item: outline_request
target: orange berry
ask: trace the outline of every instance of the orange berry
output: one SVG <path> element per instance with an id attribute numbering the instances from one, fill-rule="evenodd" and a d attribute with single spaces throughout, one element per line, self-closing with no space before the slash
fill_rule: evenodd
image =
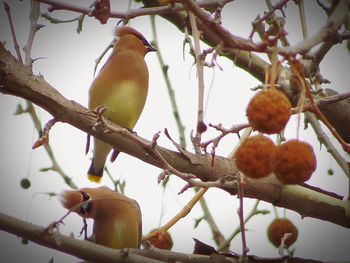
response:
<path id="1" fill-rule="evenodd" d="M 159 232 L 154 236 L 148 239 L 148 240 L 154 247 L 162 249 L 166 249 L 171 250 L 173 243 L 171 236 L 168 231 L 164 232 Z M 152 230 L 151 232 L 153 232 Z"/>
<path id="2" fill-rule="evenodd" d="M 281 244 L 281 240 L 284 236 L 285 234 L 290 233 L 289 237 L 284 241 L 285 247 L 288 247 L 287 248 L 293 244 L 297 239 L 298 235 L 298 230 L 291 221 L 285 218 L 282 219 L 278 218 L 272 221 L 268 227 L 267 232 L 268 238 L 271 243 L 276 247 L 279 247 Z"/>
<path id="3" fill-rule="evenodd" d="M 276 147 L 276 149 L 271 156 L 271 161 L 270 165 L 272 170 L 280 181 L 285 184 L 299 184 L 304 182 L 309 179 L 316 168 L 317 163 L 315 155 L 312 146 L 308 143 L 297 140 L 290 140 Z"/>
<path id="4" fill-rule="evenodd" d="M 280 91 L 274 88 L 259 91 L 250 101 L 246 110 L 249 123 L 253 129 L 263 133 L 270 134 L 279 133 L 286 125 L 290 117 L 291 104 L 288 98 Z"/>
<path id="5" fill-rule="evenodd" d="M 257 135 L 248 138 L 240 145 L 235 154 L 236 166 L 247 176 L 253 178 L 260 178 L 268 176 L 272 171 L 270 167 L 270 157 L 276 146 L 271 139 L 263 135 Z"/>

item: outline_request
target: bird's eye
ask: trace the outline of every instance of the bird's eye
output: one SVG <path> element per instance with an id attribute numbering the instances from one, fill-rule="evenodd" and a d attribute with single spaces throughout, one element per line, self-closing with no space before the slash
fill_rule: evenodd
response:
<path id="1" fill-rule="evenodd" d="M 150 47 L 151 47 L 151 45 L 146 39 L 142 38 L 140 38 L 141 42 L 145 45 L 143 46 Z"/>
<path id="2" fill-rule="evenodd" d="M 87 193 L 83 191 L 81 191 L 81 196 L 82 194 L 83 201 L 86 201 L 90 199 L 90 195 Z"/>
<path id="3" fill-rule="evenodd" d="M 92 207 L 92 203 L 87 201 L 90 200 L 90 195 L 86 192 L 82 191 L 80 192 L 82 196 L 82 203 L 84 203 L 80 206 L 79 213 L 80 214 L 84 215 L 88 214 Z"/>

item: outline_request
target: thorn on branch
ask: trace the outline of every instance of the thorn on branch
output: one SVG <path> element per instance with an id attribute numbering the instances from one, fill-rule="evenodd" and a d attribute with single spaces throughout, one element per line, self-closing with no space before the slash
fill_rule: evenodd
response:
<path id="1" fill-rule="evenodd" d="M 166 177 L 166 176 L 170 175 L 170 174 L 169 170 L 166 170 L 166 169 L 162 171 L 159 175 L 157 179 L 157 183 L 160 184 Z"/>
<path id="2" fill-rule="evenodd" d="M 173 144 L 180 153 L 190 161 L 193 163 L 195 163 L 190 157 L 188 154 L 188 153 L 184 147 L 173 140 L 170 135 L 167 129 L 165 127 L 164 132 L 164 133 L 166 136 Z"/>
<path id="3" fill-rule="evenodd" d="M 45 125 L 42 131 L 42 136 L 33 144 L 32 149 L 35 149 L 43 145 L 48 145 L 49 143 L 49 133 L 54 124 L 58 121 L 56 120 L 58 119 L 54 118 L 50 120 L 45 124 Z"/>
<path id="4" fill-rule="evenodd" d="M 154 134 L 151 142 L 150 147 L 152 149 L 154 149 L 157 144 L 157 140 L 159 139 L 161 132 L 162 131 L 158 131 L 158 132 Z"/>
<path id="5" fill-rule="evenodd" d="M 178 193 L 178 195 L 182 194 L 183 193 L 188 190 L 188 189 L 192 187 L 189 183 L 185 185 Z"/>

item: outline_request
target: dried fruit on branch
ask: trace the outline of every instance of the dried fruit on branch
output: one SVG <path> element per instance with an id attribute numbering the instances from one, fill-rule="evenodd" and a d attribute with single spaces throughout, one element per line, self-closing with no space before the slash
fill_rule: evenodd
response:
<path id="1" fill-rule="evenodd" d="M 284 241 L 284 246 L 288 248 L 290 246 L 297 240 L 298 235 L 298 231 L 297 229 L 291 221 L 285 218 L 277 218 L 272 221 L 268 227 L 267 232 L 268 237 L 269 241 L 276 247 L 280 247 L 282 239 L 285 238 Z M 288 236 L 284 235 L 288 234 Z"/>
<path id="2" fill-rule="evenodd" d="M 317 163 L 315 155 L 312 146 L 308 143 L 297 140 L 290 140 L 278 146 L 277 146 L 271 157 L 271 168 L 272 170 L 280 181 L 285 184 L 299 184 L 304 182 L 309 179 L 316 168 Z"/>
<path id="3" fill-rule="evenodd" d="M 253 97 L 249 103 L 246 111 L 249 123 L 252 127 L 254 129 L 260 132 L 270 134 L 278 133 L 282 131 L 286 125 L 290 117 L 291 111 L 291 104 L 288 98 L 280 91 L 274 88 L 269 89 L 260 91 Z"/>
<path id="4" fill-rule="evenodd" d="M 148 240 L 153 246 L 158 248 L 163 249 L 171 250 L 173 243 L 172 238 L 168 231 L 164 231 L 166 232 L 159 232 L 154 236 L 148 239 Z M 153 232 L 154 230 L 150 231 Z"/>
<path id="5" fill-rule="evenodd" d="M 268 176 L 271 172 L 270 163 L 270 157 L 276 146 L 273 141 L 269 138 L 263 135 L 257 135 L 247 138 L 240 146 L 237 150 L 235 154 L 236 164 L 239 170 L 249 177 L 254 178 L 260 178 Z"/>

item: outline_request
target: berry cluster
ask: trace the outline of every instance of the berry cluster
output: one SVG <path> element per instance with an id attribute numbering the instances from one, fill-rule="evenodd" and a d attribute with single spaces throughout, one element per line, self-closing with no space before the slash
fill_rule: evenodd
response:
<path id="1" fill-rule="evenodd" d="M 244 141 L 237 150 L 235 154 L 236 165 L 246 176 L 257 179 L 267 177 L 272 171 L 280 181 L 285 184 L 299 184 L 304 182 L 309 179 L 316 168 L 316 160 L 312 146 L 305 142 L 297 140 L 289 140 L 277 146 L 266 136 L 262 134 L 248 138 Z M 274 88 L 259 91 L 251 100 L 247 108 L 247 116 L 249 123 L 253 129 L 261 133 L 270 134 L 280 133 L 285 127 L 291 115 L 291 105 L 287 97 L 280 91 Z"/>

